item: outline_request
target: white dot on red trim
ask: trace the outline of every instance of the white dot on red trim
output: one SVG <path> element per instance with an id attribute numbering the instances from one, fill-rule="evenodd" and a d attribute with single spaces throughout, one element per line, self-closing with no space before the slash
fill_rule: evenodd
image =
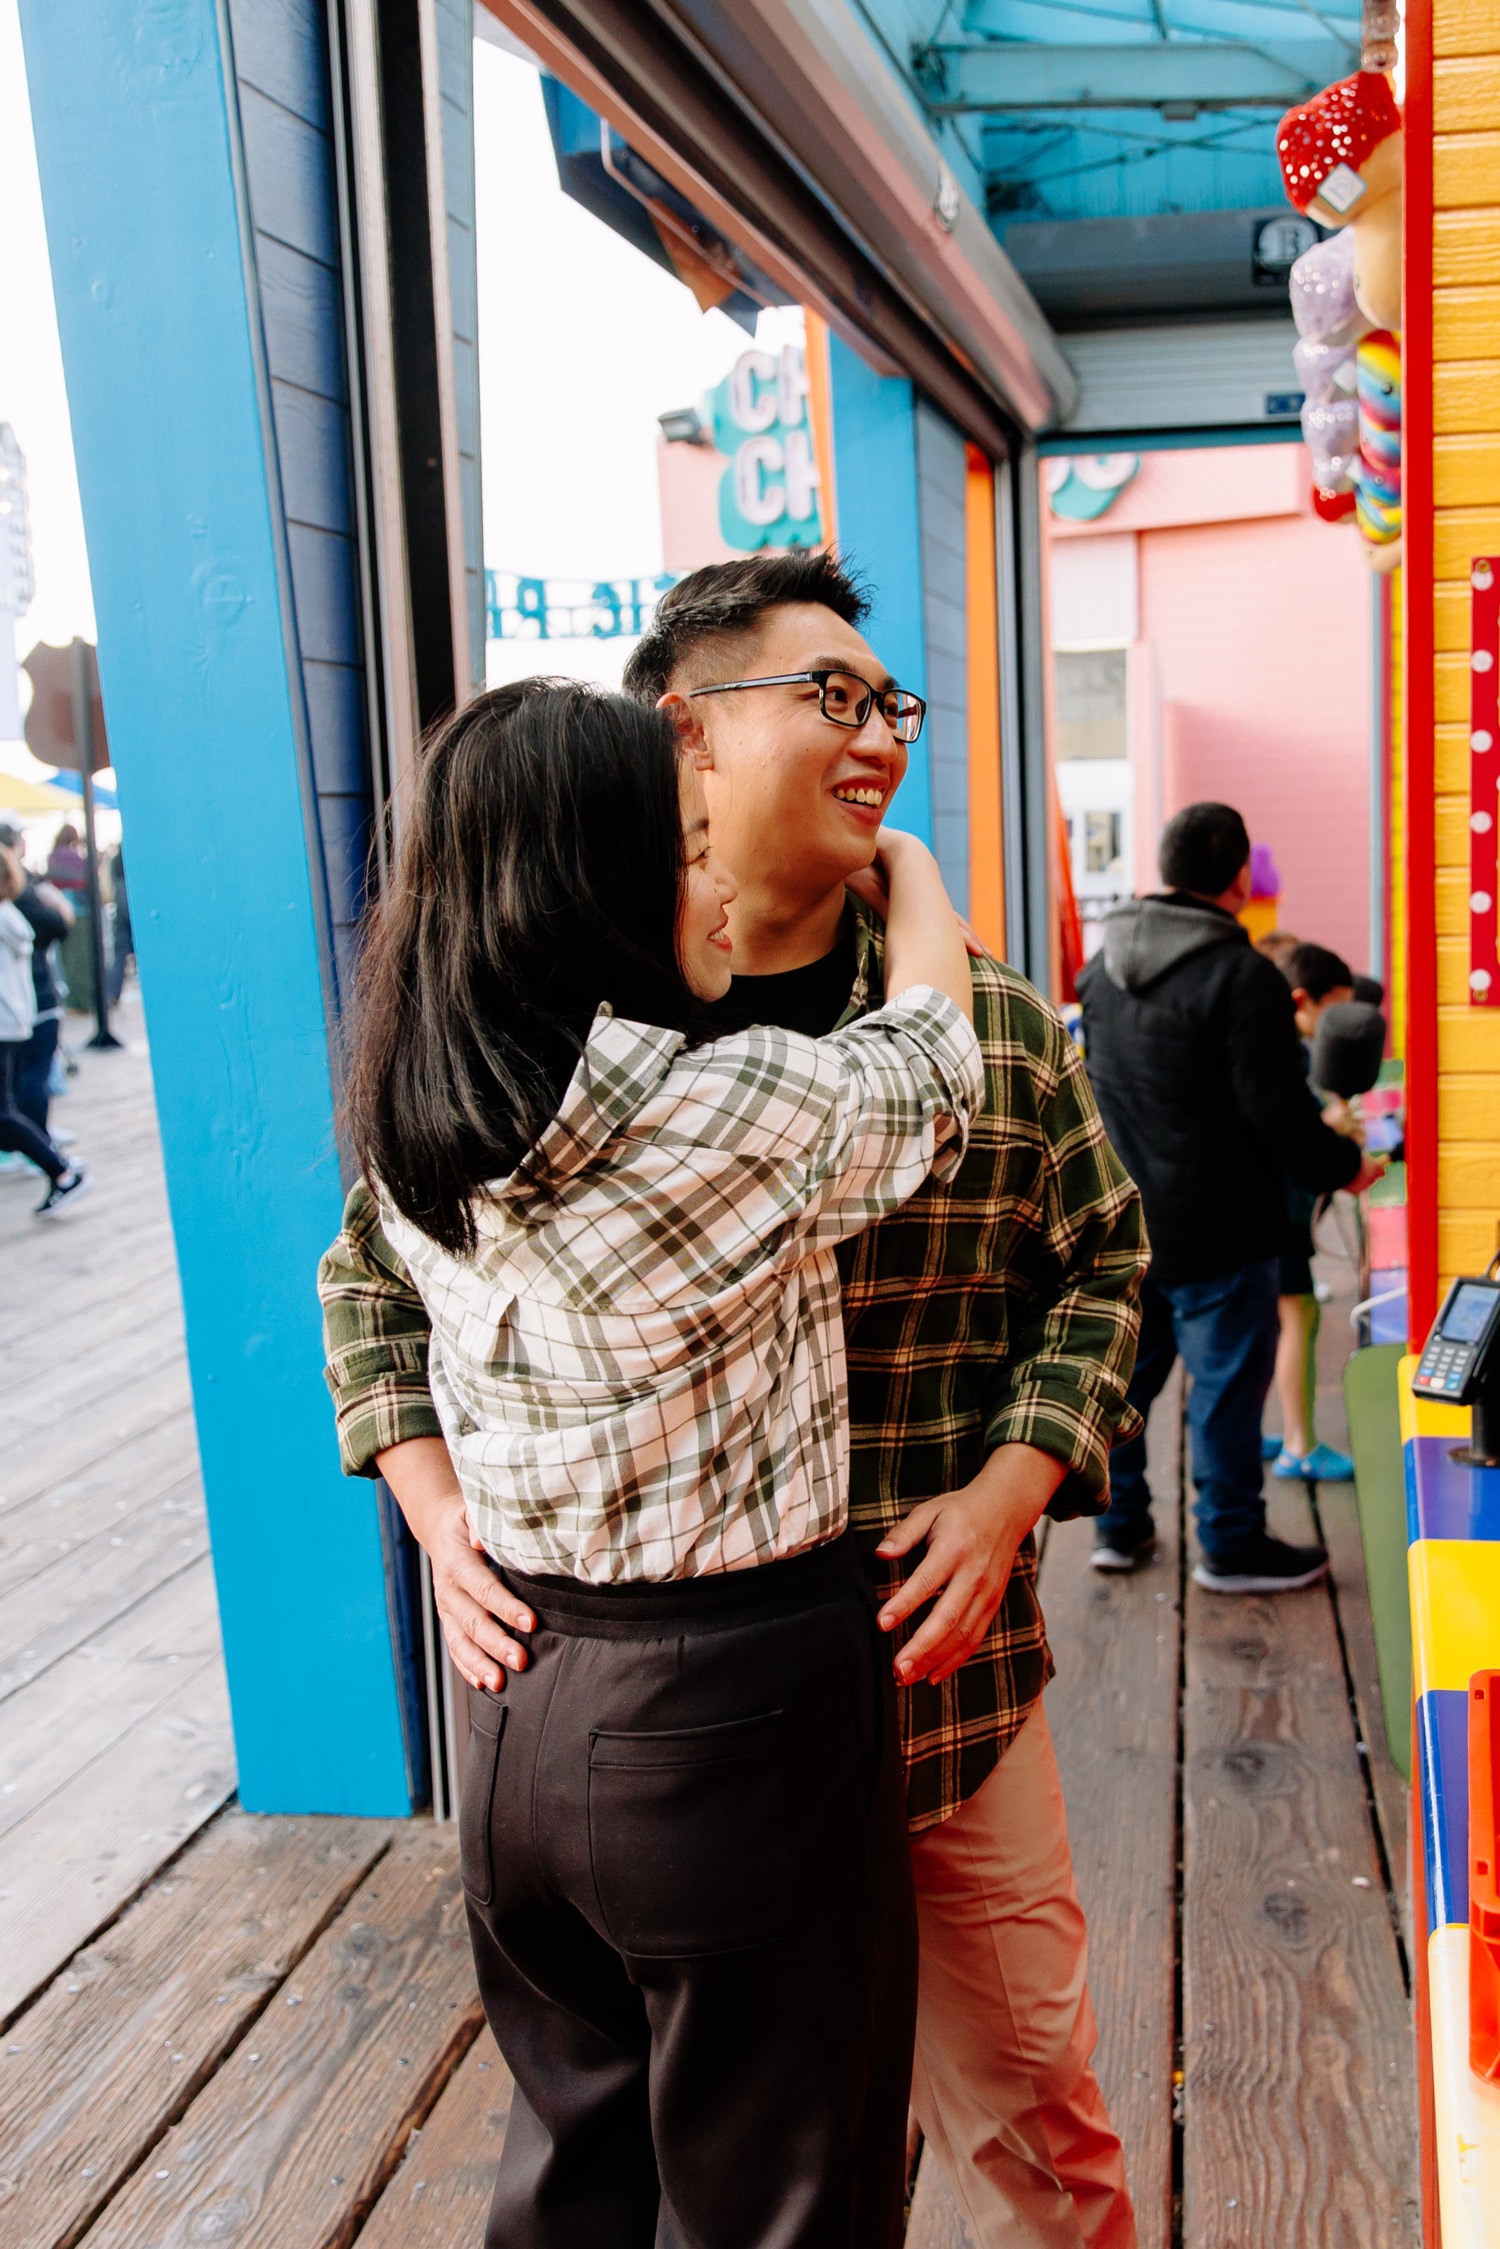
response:
<path id="1" fill-rule="evenodd" d="M 1472 971 L 1469 977 L 1469 986 L 1476 992 L 1485 992 L 1489 990 L 1492 981 L 1491 974 L 1487 969 L 1480 968 Z"/>
<path id="2" fill-rule="evenodd" d="M 1476 674 L 1487 674 L 1494 666 L 1494 655 L 1489 649 L 1476 649 L 1471 656 L 1471 668 Z"/>
<path id="3" fill-rule="evenodd" d="M 1475 590 L 1488 591 L 1494 582 L 1494 574 L 1489 561 L 1480 561 L 1475 563 L 1471 571 L 1471 584 Z"/>
<path id="4" fill-rule="evenodd" d="M 1470 814 L 1470 826 L 1472 831 L 1479 834 L 1485 834 L 1490 831 L 1492 824 L 1492 817 L 1487 811 L 1476 811 Z"/>
<path id="5" fill-rule="evenodd" d="M 1476 753 L 1485 753 L 1493 747 L 1493 736 L 1488 730 L 1481 728 L 1472 731 L 1469 739 L 1471 750 Z"/>
<path id="6" fill-rule="evenodd" d="M 1491 895 L 1483 890 L 1476 890 L 1471 894 L 1469 902 L 1471 910 L 1475 915 L 1485 915 L 1490 911 L 1493 901 Z"/>

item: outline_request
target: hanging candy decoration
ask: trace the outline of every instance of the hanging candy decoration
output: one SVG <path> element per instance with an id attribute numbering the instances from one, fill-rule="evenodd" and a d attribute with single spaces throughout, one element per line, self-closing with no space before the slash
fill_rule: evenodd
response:
<path id="1" fill-rule="evenodd" d="M 1401 525 L 1401 364 L 1398 340 L 1389 330 L 1376 330 L 1362 338 L 1357 348 L 1359 449 L 1360 467 L 1356 486 L 1359 527 L 1374 551 L 1371 560 L 1382 574 L 1398 562 Z"/>
<path id="2" fill-rule="evenodd" d="M 1332 521 L 1356 511 L 1375 569 L 1386 572 L 1399 560 L 1401 519 L 1401 377 L 1398 327 L 1401 315 L 1401 116 L 1385 72 L 1390 10 L 1371 0 L 1363 68 L 1284 116 L 1276 137 L 1284 184 L 1294 206 L 1336 231 L 1291 269 L 1291 305 L 1299 332 L 1296 363 L 1304 386 L 1303 431 L 1313 461 L 1315 512 Z M 1358 434 L 1358 458 L 1349 451 L 1351 375 Z"/>
<path id="3" fill-rule="evenodd" d="M 1286 113 L 1278 129 L 1277 150 L 1287 195 L 1295 207 L 1330 228 L 1338 228 L 1399 188 L 1401 175 L 1400 114 L 1387 78 L 1377 71 L 1362 71 L 1323 90 L 1313 100 Z"/>
<path id="4" fill-rule="evenodd" d="M 1354 298 L 1352 243 L 1342 232 L 1317 243 L 1293 264 L 1289 278 L 1290 304 L 1300 337 L 1292 355 L 1305 395 L 1300 419 L 1311 462 L 1314 511 L 1326 522 L 1352 518 L 1356 508 L 1355 487 L 1359 472 L 1356 341 L 1367 325 Z"/>

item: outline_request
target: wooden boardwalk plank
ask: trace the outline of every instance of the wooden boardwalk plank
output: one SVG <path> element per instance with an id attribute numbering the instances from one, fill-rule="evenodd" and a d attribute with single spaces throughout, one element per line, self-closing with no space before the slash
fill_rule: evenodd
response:
<path id="1" fill-rule="evenodd" d="M 121 1529 L 102 1530 L 39 1575 L 0 1596 L 0 1702 L 43 1676 L 51 1666 L 92 1639 L 104 1627 L 183 1573 L 191 1573 L 198 1605 L 217 1643 L 217 1616 L 207 1560 L 207 1529 L 200 1500 L 169 1513 L 159 1506 L 133 1534 Z"/>
<path id="2" fill-rule="evenodd" d="M 0 1442 L 9 1450 L 53 1429 L 61 1418 L 76 1419 L 81 1403 L 79 1374 L 75 1363 L 56 1366 L 52 1373 L 23 1383 L 6 1391 L 4 1412 L 0 1416 Z M 149 1379 L 164 1367 L 181 1365 L 183 1349 L 182 1331 L 178 1320 L 158 1320 L 145 1329 L 131 1326 L 99 1360 L 108 1395 Z M 92 1392 L 87 1400 L 91 1415 L 94 1399 Z"/>
<path id="3" fill-rule="evenodd" d="M 509 2115 L 514 2084 L 487 2028 L 483 2028 L 423 2126 L 412 2135 L 406 2156 L 358 2237 L 360 2249 L 475 2249 L 482 2240 Z"/>
<path id="4" fill-rule="evenodd" d="M 392 1831 L 385 1823 L 346 1820 L 262 1819 L 233 1810 L 212 1825 L 100 1940 L 79 1955 L 14 2026 L 0 2048 L 0 2249 L 69 2249 L 185 2107 L 384 1852 Z"/>
<path id="5" fill-rule="evenodd" d="M 966 2222 L 947 2175 L 930 2146 L 922 2151 L 915 2188 L 912 2196 L 905 2239 L 907 2249 L 976 2249 L 975 2239 Z"/>
<path id="6" fill-rule="evenodd" d="M 161 1586 L 13 1697 L 7 1708 L 0 1750 L 0 1837 L 19 1824 L 76 1774 L 103 1758 L 111 1758 L 120 1739 L 219 1654 L 218 1631 L 207 1561 Z"/>
<path id="7" fill-rule="evenodd" d="M 1334 1598 L 1355 1695 L 1360 1740 L 1364 1745 L 1395 1905 L 1410 1956 L 1409 1790 L 1389 1754 L 1356 1499 L 1352 1485 L 1324 1485 L 1317 1492 L 1317 1519 L 1331 1558 Z"/>
<path id="8" fill-rule="evenodd" d="M 238 2249 L 316 2249 L 350 2240 L 394 2173 L 413 2127 L 422 2123 L 476 2034 L 480 2018 L 451 1832 L 422 1823 L 403 1834 L 276 1997 L 253 2036 L 243 2041 L 85 2237 L 90 2249 L 196 2249 L 205 2241 L 232 2240 Z"/>
<path id="9" fill-rule="evenodd" d="M 1089 1979 L 1100 2034 L 1095 2068 L 1124 2150 L 1142 2249 L 1166 2249 L 1171 2233 L 1178 1691 L 1180 1655 L 1181 1385 L 1175 1377 L 1152 1412 L 1147 1453 L 1159 1547 L 1151 1564 L 1130 1575 L 1111 1576 L 1090 1568 L 1091 1523 L 1053 1524 L 1041 1579 L 1043 1606 L 1059 1670 L 1046 1699 L 1063 1778 L 1075 1872 L 1089 1928 Z"/>
<path id="10" fill-rule="evenodd" d="M 142 1378 L 125 1380 L 90 1397 L 88 1414 L 66 1416 L 60 1423 L 7 1447 L 4 1491 L 13 1505 L 47 1491 L 63 1480 L 106 1465 L 127 1443 L 152 1432 L 166 1419 L 191 1413 L 191 1396 L 185 1359 L 179 1355 Z"/>
<path id="11" fill-rule="evenodd" d="M 102 1259 L 96 1250 L 90 1266 L 96 1278 L 95 1301 L 88 1306 L 86 1328 L 79 1324 L 84 1305 L 70 1304 L 65 1323 L 75 1334 L 87 1333 L 89 1351 L 107 1365 L 124 1339 L 147 1333 L 163 1334 L 182 1344 L 181 1298 L 174 1263 L 160 1260 L 148 1275 L 134 1258 L 117 1263 L 113 1233 Z M 60 1389 L 78 1403 L 79 1371 L 58 1332 L 57 1319 L 49 1323 L 30 1324 L 0 1347 L 0 1396 L 44 1394 L 54 1402 Z M 56 1277 L 48 1266 L 49 1287 Z"/>
<path id="12" fill-rule="evenodd" d="M 54 1792 L 36 1812 L 0 1841 L 0 1913 L 6 1936 L 0 1951 L 0 2023 L 12 2014 L 140 1890 L 169 1857 L 219 1809 L 234 1788 L 234 1760 L 222 1666 L 216 1660 L 192 1675 L 103 1758 Z"/>
<path id="13" fill-rule="evenodd" d="M 1183 2239 L 1200 2249 L 1390 2249 L 1419 2241 L 1412 2064 L 1408 2013 L 1365 1798 L 1327 1589 L 1267 1598 L 1217 1596 L 1189 1587 L 1185 1722 L 1184 1992 L 1186 2075 Z M 1310 1536 L 1307 1502 L 1298 1491 L 1276 1487 L 1272 1520 L 1282 1536 Z"/>
<path id="14" fill-rule="evenodd" d="M 0 1595 L 52 1569 L 64 1557 L 99 1539 L 119 1534 L 129 1540 L 156 1523 L 165 1533 L 202 1514 L 201 1486 L 191 1448 L 177 1430 L 172 1447 L 162 1446 L 157 1468 L 122 1487 L 111 1477 L 101 1479 L 95 1491 L 53 1491 L 0 1515 Z"/>
<path id="15" fill-rule="evenodd" d="M 1153 1563 L 1130 1576 L 1108 1576 L 1091 1568 L 1092 1522 L 1050 1524 L 1038 1582 L 1058 1672 L 1045 1697 L 1064 1787 L 1075 1873 L 1089 1928 L 1089 1980 L 1100 2036 L 1094 2064 L 1125 2154 L 1142 2249 L 1168 2249 L 1172 2216 L 1172 2084 L 1175 1989 L 1175 1872 L 1180 1636 L 1179 1569 L 1182 1389 L 1175 1378 L 1151 1415 L 1149 1458 L 1159 1545 Z M 908 2228 L 908 2249 L 973 2249 L 972 2237 L 937 2159 L 924 2150 Z"/>

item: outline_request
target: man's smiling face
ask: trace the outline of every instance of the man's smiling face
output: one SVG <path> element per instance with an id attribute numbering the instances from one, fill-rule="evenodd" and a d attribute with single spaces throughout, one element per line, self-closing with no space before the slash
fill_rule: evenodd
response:
<path id="1" fill-rule="evenodd" d="M 693 697 L 685 708 L 702 731 L 707 756 L 704 783 L 715 850 L 742 883 L 789 884 L 805 896 L 833 890 L 873 859 L 876 835 L 907 768 L 908 754 L 874 704 L 858 730 L 837 725 L 822 714 L 817 684 L 801 682 Z M 848 669 L 877 690 L 896 683 L 858 631 L 821 604 L 784 604 L 771 609 L 754 632 L 726 642 L 720 655 L 702 657 L 691 678 L 672 681 L 671 694 L 723 680 L 751 680 L 810 670 Z"/>

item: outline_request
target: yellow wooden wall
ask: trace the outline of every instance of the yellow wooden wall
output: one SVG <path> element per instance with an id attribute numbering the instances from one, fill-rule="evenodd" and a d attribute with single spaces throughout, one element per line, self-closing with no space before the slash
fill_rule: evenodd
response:
<path id="1" fill-rule="evenodd" d="M 1500 1009 L 1468 1005 L 1469 565 L 1475 555 L 1500 556 L 1500 0 L 1433 0 L 1434 555 L 1439 1043 L 1439 1260 L 1444 1284 L 1457 1271 L 1481 1271 L 1500 1245 Z"/>

